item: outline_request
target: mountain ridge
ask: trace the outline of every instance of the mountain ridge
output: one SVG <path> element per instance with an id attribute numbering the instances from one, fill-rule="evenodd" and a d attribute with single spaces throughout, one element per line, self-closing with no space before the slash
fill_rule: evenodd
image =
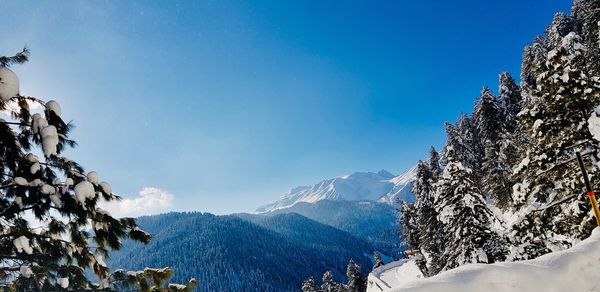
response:
<path id="1" fill-rule="evenodd" d="M 256 208 L 254 213 L 260 213 L 271 212 L 276 210 L 289 208 L 301 202 L 310 203 L 314 203 L 325 200 L 368 201 L 373 201 L 393 205 L 398 200 L 406 201 L 410 203 L 414 202 L 414 196 L 412 193 L 412 185 L 416 176 L 416 167 L 414 167 L 401 174 L 396 176 L 385 170 L 381 170 L 378 172 L 356 172 L 351 174 L 323 180 L 311 186 L 299 186 L 291 189 L 277 200 Z"/>

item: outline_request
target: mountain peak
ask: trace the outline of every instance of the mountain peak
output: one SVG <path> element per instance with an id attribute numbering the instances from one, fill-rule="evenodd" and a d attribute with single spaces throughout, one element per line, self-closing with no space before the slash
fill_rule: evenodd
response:
<path id="1" fill-rule="evenodd" d="M 414 196 L 412 193 L 412 187 L 415 176 L 415 168 L 412 169 L 398 176 L 395 176 L 386 170 L 381 170 L 377 173 L 371 172 L 356 172 L 350 175 L 324 180 L 310 187 L 297 187 L 292 189 L 277 200 L 261 207 L 257 208 L 255 212 L 259 213 L 288 208 L 300 202 L 315 203 L 323 200 L 368 201 L 375 201 L 393 205 L 399 200 L 410 202 L 414 202 Z"/>
<path id="2" fill-rule="evenodd" d="M 386 170 L 384 169 L 383 169 L 376 173 L 379 175 L 384 177 L 388 177 L 392 178 L 395 176 Z"/>

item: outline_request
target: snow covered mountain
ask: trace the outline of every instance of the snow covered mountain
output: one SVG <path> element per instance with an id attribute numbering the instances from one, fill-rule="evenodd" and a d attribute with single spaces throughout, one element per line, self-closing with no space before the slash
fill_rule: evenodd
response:
<path id="1" fill-rule="evenodd" d="M 293 188 L 277 200 L 261 207 L 257 208 L 255 212 L 259 213 L 268 212 L 280 209 L 288 208 L 300 202 L 310 203 L 314 203 L 325 200 L 340 201 L 338 200 L 353 201 L 374 201 L 388 204 L 392 204 L 398 199 L 409 202 L 414 202 L 414 197 L 412 190 L 413 182 L 416 176 L 416 167 L 414 167 L 403 174 L 395 176 L 384 169 L 376 173 L 370 172 L 357 172 L 350 175 L 324 180 L 312 186 L 304 186 Z"/>

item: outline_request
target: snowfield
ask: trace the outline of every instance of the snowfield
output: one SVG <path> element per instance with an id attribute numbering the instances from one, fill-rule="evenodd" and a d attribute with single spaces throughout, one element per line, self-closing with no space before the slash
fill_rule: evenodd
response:
<path id="1" fill-rule="evenodd" d="M 491 264 L 470 264 L 424 279 L 415 279 L 414 275 L 397 273 L 399 269 L 411 270 L 402 266 L 413 263 L 405 260 L 389 264 L 373 271 L 369 276 L 368 292 L 384 291 L 397 292 L 432 292 L 436 291 L 453 292 L 479 291 L 494 292 L 526 292 L 533 291 L 556 292 L 570 291 L 574 292 L 595 291 L 600 291 L 600 277 L 597 273 L 600 269 L 600 228 L 596 228 L 590 237 L 569 249 L 544 255 L 536 259 L 518 262 L 510 262 Z M 390 275 L 395 275 L 395 279 L 390 280 Z"/>

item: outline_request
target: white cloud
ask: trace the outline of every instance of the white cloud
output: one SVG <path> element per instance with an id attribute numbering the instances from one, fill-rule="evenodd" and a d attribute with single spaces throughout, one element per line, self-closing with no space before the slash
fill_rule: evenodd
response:
<path id="1" fill-rule="evenodd" d="M 118 218 L 121 217 L 132 217 L 155 214 L 169 211 L 173 202 L 173 195 L 166 191 L 152 187 L 146 187 L 139 191 L 139 196 L 135 198 L 125 198 L 120 201 L 114 201 L 108 202 L 102 201 L 100 204 L 102 208 L 110 212 L 114 216 Z"/>

